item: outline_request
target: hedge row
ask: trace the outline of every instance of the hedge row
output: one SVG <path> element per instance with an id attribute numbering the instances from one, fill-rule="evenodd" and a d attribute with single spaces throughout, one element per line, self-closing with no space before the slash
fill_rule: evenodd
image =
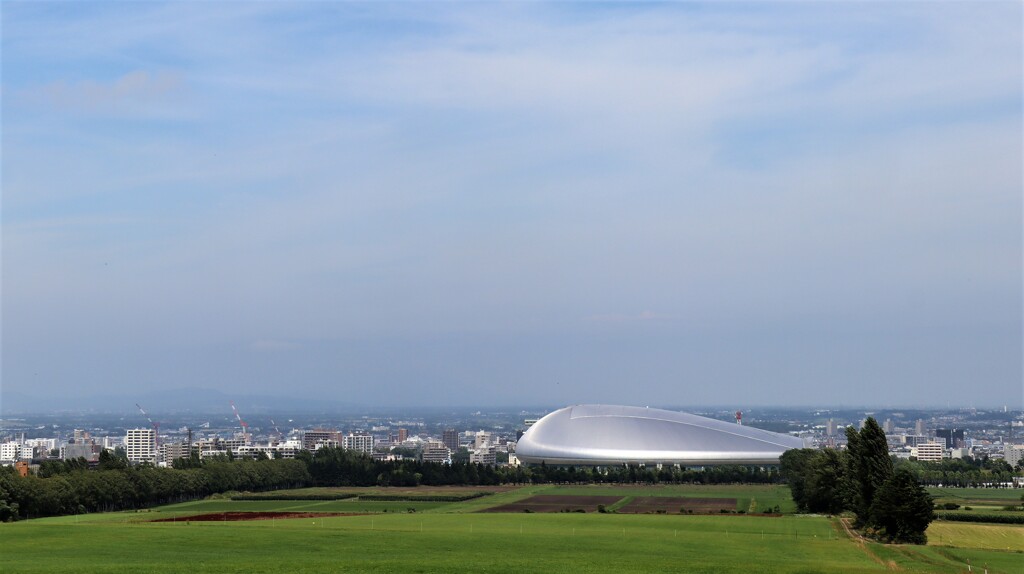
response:
<path id="1" fill-rule="evenodd" d="M 938 512 L 936 516 L 940 519 L 950 521 L 991 523 L 1014 524 L 1024 524 L 1024 514 L 1008 514 L 1004 515 L 992 514 L 969 514 L 945 512 Z"/>
<path id="2" fill-rule="evenodd" d="M 275 493 L 257 494 L 248 493 L 232 495 L 230 500 L 241 501 L 256 501 L 263 500 L 278 501 L 283 500 L 306 501 L 326 501 L 350 499 L 356 497 L 356 494 L 350 493 L 332 493 L 310 494 L 297 494 Z"/>
<path id="3" fill-rule="evenodd" d="M 478 492 L 459 495 L 413 495 L 391 494 L 373 494 L 359 495 L 359 500 L 364 501 L 393 501 L 416 502 L 459 502 L 478 498 L 486 495 L 490 493 Z"/>

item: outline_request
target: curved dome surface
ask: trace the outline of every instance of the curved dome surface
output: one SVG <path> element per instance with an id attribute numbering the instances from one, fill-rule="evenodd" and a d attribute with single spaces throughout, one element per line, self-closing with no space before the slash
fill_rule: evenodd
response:
<path id="1" fill-rule="evenodd" d="M 525 432 L 516 446 L 516 456 L 525 463 L 601 465 L 648 464 L 711 465 L 718 464 L 778 464 L 780 455 L 786 450 L 804 447 L 803 439 L 686 413 L 639 407 L 602 405 L 578 405 L 557 410 L 540 419 Z"/>

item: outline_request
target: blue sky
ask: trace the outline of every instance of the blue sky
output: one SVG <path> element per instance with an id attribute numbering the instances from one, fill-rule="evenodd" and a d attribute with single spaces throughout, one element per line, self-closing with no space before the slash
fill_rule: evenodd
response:
<path id="1" fill-rule="evenodd" d="M 321 394 L 371 405 L 480 405 L 601 402 L 660 405 L 1022 404 L 1022 48 L 1021 3 L 634 4 L 532 3 L 2 3 L 2 9 L 3 391 L 30 394 L 136 393 L 155 388 L 208 387 L 231 393 Z"/>

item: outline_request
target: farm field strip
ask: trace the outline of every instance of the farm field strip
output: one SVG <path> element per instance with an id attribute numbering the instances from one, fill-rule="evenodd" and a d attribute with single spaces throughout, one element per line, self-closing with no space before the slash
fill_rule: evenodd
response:
<path id="1" fill-rule="evenodd" d="M 98 524 L 77 526 L 65 517 L 0 525 L 6 549 L 31 558 L 7 564 L 10 572 L 64 572 L 79 571 L 136 572 L 141 569 L 155 573 L 186 571 L 262 572 L 307 572 L 348 570 L 363 572 L 415 571 L 432 572 L 484 570 L 495 572 L 519 572 L 543 569 L 620 573 L 670 571 L 779 574 L 819 572 L 869 573 L 887 571 L 848 539 L 837 535 L 829 520 L 821 517 L 672 516 L 576 514 L 542 515 L 475 514 L 372 515 L 246 522 Z M 910 572 L 954 572 L 962 562 L 938 553 L 900 557 Z M 496 561 L 493 541 L 501 539 L 501 559 Z M 124 547 L 146 547 L 145 553 L 124 553 Z M 991 574 L 1015 572 L 996 568 Z"/>
<path id="2" fill-rule="evenodd" d="M 774 498 L 772 488 L 728 485 L 724 488 L 678 487 L 596 488 L 537 485 L 508 490 L 472 500 L 451 503 L 328 501 L 237 501 L 217 499 L 174 504 L 146 511 L 59 517 L 0 525 L 5 550 L 32 556 L 31 561 L 19 561 L 11 572 L 62 572 L 79 571 L 136 572 L 141 569 L 157 574 L 182 571 L 267 572 L 312 572 L 348 569 L 361 572 L 483 570 L 517 572 L 547 569 L 599 572 L 677 572 L 684 563 L 687 572 L 762 573 L 885 572 L 890 566 L 910 572 L 938 573 L 962 570 L 966 560 L 990 566 L 989 574 L 1022 574 L 1024 558 L 1010 539 L 1024 527 L 935 522 L 930 531 L 932 546 L 890 546 L 855 541 L 836 531 L 833 521 L 821 516 L 693 515 L 666 514 L 500 513 L 478 512 L 489 507 L 536 501 L 543 503 L 581 501 L 595 506 L 609 501 L 642 507 L 702 500 L 727 506 Z M 279 511 L 307 513 L 297 519 L 266 515 L 263 520 L 191 522 L 187 516 L 211 512 L 261 513 Z M 146 546 L 147 552 L 124 558 L 124 546 Z M 501 561 L 495 561 L 493 543 L 501 539 Z M 185 559 L 173 549 L 184 546 L 191 550 Z M 359 514 L 359 508 L 372 508 L 371 514 Z M 331 517 L 330 512 L 351 513 Z"/>
<path id="3" fill-rule="evenodd" d="M 722 511 L 734 511 L 737 505 L 736 499 L 730 498 L 663 497 L 634 497 L 631 501 L 616 510 L 620 513 L 647 513 L 660 511 L 666 513 L 680 513 L 682 509 L 694 513 L 718 513 Z"/>
<path id="4" fill-rule="evenodd" d="M 1024 525 L 1001 525 L 977 523 L 963 523 L 936 521 L 931 524 L 927 532 L 928 544 L 934 546 L 948 546 L 1024 552 Z M 1021 556 L 1022 567 L 1024 565 L 1024 556 Z"/>
<path id="5" fill-rule="evenodd" d="M 948 499 L 963 504 L 962 500 L 968 500 L 983 503 L 1005 505 L 1014 503 L 1020 504 L 1024 489 L 1002 488 L 970 488 L 926 487 L 926 491 L 937 500 Z"/>

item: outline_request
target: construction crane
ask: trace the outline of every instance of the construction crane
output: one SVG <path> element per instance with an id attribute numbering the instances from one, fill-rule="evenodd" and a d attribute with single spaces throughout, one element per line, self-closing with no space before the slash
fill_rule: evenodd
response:
<path id="1" fill-rule="evenodd" d="M 243 442 L 247 443 L 250 441 L 250 437 L 249 428 L 248 424 L 241 418 L 237 408 L 232 401 L 231 406 L 234 413 L 242 429 Z"/>
<path id="2" fill-rule="evenodd" d="M 275 421 L 271 418 L 270 421 L 277 435 L 277 440 L 280 441 L 283 437 L 283 436 Z"/>
<path id="3" fill-rule="evenodd" d="M 137 407 L 142 414 L 150 423 L 154 430 L 154 446 L 159 450 L 159 423 L 154 422 L 142 407 L 137 403 L 136 404 Z"/>

